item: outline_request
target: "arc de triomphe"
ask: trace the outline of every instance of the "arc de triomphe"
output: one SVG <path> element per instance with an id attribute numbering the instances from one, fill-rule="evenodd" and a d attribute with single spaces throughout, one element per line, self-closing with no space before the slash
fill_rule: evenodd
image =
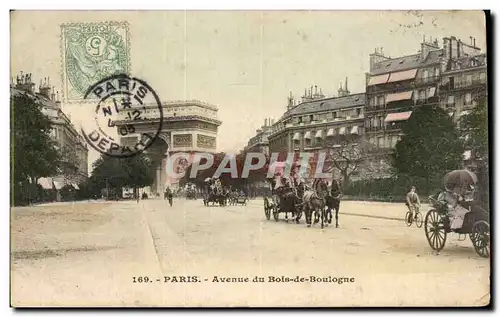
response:
<path id="1" fill-rule="evenodd" d="M 201 101 L 193 100 L 187 101 L 171 101 L 162 103 L 163 113 L 163 123 L 160 135 L 146 152 L 156 168 L 156 176 L 154 184 L 151 187 L 151 193 L 157 193 L 161 195 L 165 190 L 168 185 L 171 189 L 179 186 L 179 180 L 167 175 L 166 164 L 167 158 L 171 155 L 177 152 L 186 152 L 190 153 L 203 152 L 215 153 L 217 142 L 217 131 L 222 122 L 218 120 L 218 110 L 216 106 Z M 135 133 L 120 138 L 121 145 L 126 145 L 133 146 L 137 141 L 141 133 L 155 134 L 158 128 L 158 123 L 160 120 L 160 116 L 157 106 L 146 106 L 146 112 L 149 118 L 147 121 L 134 121 Z M 155 117 L 157 120 L 150 120 Z M 155 112 L 158 114 L 157 118 Z"/>

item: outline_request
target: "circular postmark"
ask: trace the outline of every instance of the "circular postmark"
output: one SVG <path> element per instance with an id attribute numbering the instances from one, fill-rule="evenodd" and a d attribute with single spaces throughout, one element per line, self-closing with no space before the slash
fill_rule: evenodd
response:
<path id="1" fill-rule="evenodd" d="M 85 94 L 84 99 L 97 101 L 93 120 L 87 120 L 85 126 L 81 128 L 83 136 L 89 145 L 98 152 L 113 157 L 124 158 L 136 155 L 148 149 L 160 135 L 163 124 L 163 110 L 160 99 L 154 90 L 143 80 L 124 74 L 119 74 L 105 78 L 88 88 Z"/>

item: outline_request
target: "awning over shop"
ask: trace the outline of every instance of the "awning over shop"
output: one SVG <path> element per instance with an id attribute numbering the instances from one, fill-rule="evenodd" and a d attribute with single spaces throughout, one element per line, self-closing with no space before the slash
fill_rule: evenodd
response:
<path id="1" fill-rule="evenodd" d="M 327 137 L 333 137 L 334 135 L 334 129 L 332 128 L 330 128 L 327 133 Z"/>
<path id="2" fill-rule="evenodd" d="M 75 183 L 72 183 L 72 186 L 77 190 L 79 190 L 79 186 Z"/>
<path id="3" fill-rule="evenodd" d="M 359 134 L 359 130 L 358 126 L 353 126 L 350 133 L 353 134 Z"/>
<path id="4" fill-rule="evenodd" d="M 55 188 L 58 190 L 62 189 L 64 186 L 64 184 L 60 182 L 56 181 L 53 181 Z"/>
<path id="5" fill-rule="evenodd" d="M 341 127 L 339 131 L 339 135 L 345 135 L 346 132 L 346 128 L 345 127 Z"/>
<path id="6" fill-rule="evenodd" d="M 391 94 L 389 94 L 386 99 L 386 103 L 404 100 L 408 100 L 412 99 L 412 97 L 413 91 L 406 91 L 404 92 L 397 93 Z"/>
<path id="7" fill-rule="evenodd" d="M 311 132 L 309 131 L 307 131 L 304 136 L 304 139 L 310 140 L 311 138 Z"/>
<path id="8" fill-rule="evenodd" d="M 429 91 L 429 95 L 426 97 L 429 98 L 434 97 L 435 95 L 436 87 L 431 87 Z"/>
<path id="9" fill-rule="evenodd" d="M 382 74 L 384 75 L 373 76 L 375 77 L 370 77 L 368 82 L 367 86 L 377 85 L 379 84 L 383 84 L 387 83 L 390 74 Z"/>
<path id="10" fill-rule="evenodd" d="M 43 189 L 51 189 L 53 188 L 52 183 L 52 179 L 48 178 L 42 178 L 38 179 L 38 184 L 42 186 Z"/>
<path id="11" fill-rule="evenodd" d="M 315 138 L 319 138 L 322 139 L 323 137 L 323 132 L 322 130 L 318 130 L 315 135 Z"/>
<path id="12" fill-rule="evenodd" d="M 300 141 L 300 134 L 297 132 L 296 132 L 293 137 L 293 141 Z"/>
<path id="13" fill-rule="evenodd" d="M 391 122 L 408 120 L 410 117 L 412 113 L 412 111 L 406 111 L 408 112 L 395 113 L 391 113 L 387 115 L 384 121 L 387 122 Z"/>
<path id="14" fill-rule="evenodd" d="M 405 80 L 414 79 L 415 78 L 417 73 L 417 69 L 411 69 L 409 70 L 392 73 L 390 75 L 388 82 L 396 82 Z"/>
<path id="15" fill-rule="evenodd" d="M 470 111 L 469 110 L 465 110 L 461 112 L 460 115 L 461 116 L 469 115 L 470 113 Z"/>

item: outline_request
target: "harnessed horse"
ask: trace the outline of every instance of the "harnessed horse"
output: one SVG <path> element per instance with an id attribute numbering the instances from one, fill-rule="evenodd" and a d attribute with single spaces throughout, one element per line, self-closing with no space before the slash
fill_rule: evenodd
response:
<path id="1" fill-rule="evenodd" d="M 325 215 L 326 197 L 328 194 L 328 185 L 324 180 L 320 179 L 316 179 L 313 184 L 313 188 L 306 187 L 302 198 L 305 212 L 306 216 L 306 222 L 308 227 L 312 226 L 311 225 L 312 212 L 315 211 L 315 219 L 314 224 L 318 223 L 321 218 L 321 228 L 323 228 L 325 224 Z"/>
<path id="2" fill-rule="evenodd" d="M 342 193 L 340 189 L 340 186 L 336 180 L 333 180 L 332 183 L 329 195 L 326 198 L 326 203 L 327 209 L 326 213 L 327 217 L 327 221 L 330 225 L 331 224 L 332 218 L 332 209 L 335 209 L 336 227 L 337 229 L 338 227 L 338 215 L 340 207 L 340 198 L 342 197 Z"/>

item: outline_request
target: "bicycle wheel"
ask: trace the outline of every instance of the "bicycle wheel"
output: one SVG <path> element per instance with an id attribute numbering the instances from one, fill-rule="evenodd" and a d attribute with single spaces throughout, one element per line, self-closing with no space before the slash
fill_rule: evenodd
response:
<path id="1" fill-rule="evenodd" d="M 405 222 L 407 226 L 411 226 L 412 224 L 412 220 L 413 220 L 411 216 L 411 212 L 409 210 L 406 214 L 405 218 Z"/>
<path id="2" fill-rule="evenodd" d="M 423 224 L 423 218 L 421 213 L 417 210 L 416 212 L 415 219 L 415 223 L 418 228 L 421 228 Z"/>

